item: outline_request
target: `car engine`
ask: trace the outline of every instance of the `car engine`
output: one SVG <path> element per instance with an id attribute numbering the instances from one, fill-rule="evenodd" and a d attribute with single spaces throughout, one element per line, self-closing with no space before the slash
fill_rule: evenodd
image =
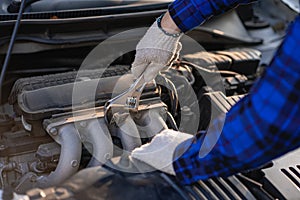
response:
<path id="1" fill-rule="evenodd" d="M 105 112 L 105 103 L 113 97 L 121 93 L 133 83 L 134 79 L 130 72 L 130 64 L 134 58 L 134 51 L 121 55 L 108 66 L 97 65 L 80 71 L 79 66 L 83 59 L 99 40 L 114 34 L 122 25 L 108 27 L 111 17 L 98 23 L 107 30 L 93 39 L 93 29 L 88 29 L 90 38 L 82 36 L 87 32 L 81 32 L 77 25 L 87 21 L 79 21 L 74 24 L 67 24 L 74 35 L 70 36 L 60 30 L 60 23 L 65 20 L 61 15 L 68 5 L 64 0 L 62 8 L 56 10 L 53 16 L 60 17 L 62 21 L 53 18 L 45 24 L 37 26 L 29 22 L 36 17 L 48 18 L 51 14 L 46 1 L 33 4 L 23 16 L 28 20 L 27 27 L 36 27 L 30 31 L 24 28 L 21 33 L 3 91 L 8 100 L 3 103 L 0 118 L 0 183 L 3 190 L 9 188 L 19 194 L 26 194 L 32 199 L 87 199 L 107 198 L 105 187 L 110 187 L 111 199 L 121 199 L 120 195 L 127 191 L 121 187 L 130 186 L 137 189 L 123 199 L 131 199 L 143 193 L 139 193 L 145 185 L 156 185 L 156 189 L 148 187 L 147 193 L 157 193 L 162 199 L 296 199 L 300 194 L 300 180 L 299 149 L 265 165 L 258 169 L 245 172 L 226 178 L 220 177 L 198 182 L 189 186 L 181 186 L 174 178 L 162 173 L 156 172 L 148 174 L 121 175 L 109 167 L 103 167 L 106 163 L 116 166 L 124 161 L 124 151 L 128 152 L 150 141 L 154 135 L 166 128 L 170 128 L 192 134 L 207 130 L 211 121 L 219 115 L 225 113 L 241 99 L 249 93 L 254 83 L 261 77 L 272 54 L 280 43 L 284 29 L 276 22 L 269 21 L 271 25 L 246 32 L 235 10 L 223 17 L 209 22 L 202 28 L 197 28 L 188 35 L 201 44 L 209 51 L 183 51 L 179 59 L 168 69 L 163 71 L 153 81 L 148 83 L 144 89 L 139 104 L 139 111 L 117 115 L 112 112 Z M 168 5 L 164 1 L 157 5 L 151 5 L 149 9 L 145 7 L 139 12 L 133 12 L 130 6 L 137 7 L 131 2 L 122 20 L 136 20 L 135 26 L 145 24 L 136 17 L 144 16 L 149 22 Z M 0 10 L 1 27 L 6 27 L 6 18 L 14 18 L 15 14 L 9 14 Z M 231 27 L 222 22 L 229 19 L 236 20 L 237 31 L 230 31 Z M 67 10 L 65 19 L 81 14 Z M 5 31 L 0 37 L 0 46 L 7 38 Z M 105 7 L 108 15 L 113 15 L 113 9 Z M 117 1 L 108 6 L 125 6 Z M 269 31 L 278 28 L 277 32 L 271 35 Z M 188 97 L 195 93 L 195 99 L 179 97 Z M 259 14 L 262 5 L 258 5 L 256 9 Z M 46 9 L 42 16 L 40 9 Z M 113 177 L 108 184 L 107 177 Z M 28 50 L 26 44 L 33 45 Z M 77 10 L 82 5 L 75 5 Z M 263 38 L 257 39 L 258 34 Z M 85 8 L 88 3 L 83 3 Z"/>

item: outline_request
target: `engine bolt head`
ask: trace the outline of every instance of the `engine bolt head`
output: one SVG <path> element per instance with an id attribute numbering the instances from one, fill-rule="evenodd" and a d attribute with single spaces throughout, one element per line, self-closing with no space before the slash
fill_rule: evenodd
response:
<path id="1" fill-rule="evenodd" d="M 0 147 L 0 151 L 2 151 L 6 149 L 6 146 L 3 144 L 1 144 Z"/>
<path id="2" fill-rule="evenodd" d="M 58 133 L 58 132 L 56 128 L 51 128 L 49 132 L 52 136 L 56 136 Z"/>
<path id="3" fill-rule="evenodd" d="M 111 154 L 107 153 L 104 155 L 104 157 L 107 161 L 108 160 L 111 158 Z"/>
<path id="4" fill-rule="evenodd" d="M 30 181 L 32 182 L 36 182 L 37 181 L 37 177 L 33 175 L 30 177 Z"/>
<path id="5" fill-rule="evenodd" d="M 77 160 L 73 160 L 71 163 L 72 168 L 73 167 L 77 167 L 78 165 L 78 161 Z"/>

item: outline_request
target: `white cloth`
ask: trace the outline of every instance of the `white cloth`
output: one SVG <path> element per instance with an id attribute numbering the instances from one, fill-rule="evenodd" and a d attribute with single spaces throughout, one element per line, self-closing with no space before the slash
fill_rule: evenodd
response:
<path id="1" fill-rule="evenodd" d="M 172 130 L 168 129 L 158 134 L 154 137 L 150 143 L 142 145 L 142 146 L 133 150 L 131 154 L 131 157 L 138 160 L 143 162 L 151 166 L 156 169 L 160 170 L 171 175 L 176 175 L 172 164 L 173 162 L 173 155 L 176 148 L 179 144 L 193 137 L 192 135 Z"/>

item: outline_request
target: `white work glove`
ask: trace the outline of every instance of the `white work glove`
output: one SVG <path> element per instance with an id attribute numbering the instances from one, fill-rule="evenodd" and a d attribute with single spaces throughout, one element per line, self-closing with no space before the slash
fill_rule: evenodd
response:
<path id="1" fill-rule="evenodd" d="M 179 41 L 182 35 L 180 34 L 176 37 L 168 35 L 161 30 L 158 26 L 156 20 L 151 27 L 147 31 L 136 47 L 136 52 L 135 59 L 132 65 L 132 69 L 131 70 L 133 75 L 137 78 L 144 72 L 144 78 L 146 82 L 153 80 L 159 72 L 163 68 L 171 66 L 172 62 L 178 59 L 179 53 L 182 47 Z"/>
<path id="2" fill-rule="evenodd" d="M 136 159 L 145 163 L 151 166 L 156 169 L 175 176 L 175 172 L 173 166 L 173 155 L 176 148 L 179 144 L 193 137 L 193 135 L 188 134 L 168 129 L 158 134 L 154 137 L 150 143 L 142 145 L 142 146 L 133 150 L 131 154 L 130 159 Z"/>

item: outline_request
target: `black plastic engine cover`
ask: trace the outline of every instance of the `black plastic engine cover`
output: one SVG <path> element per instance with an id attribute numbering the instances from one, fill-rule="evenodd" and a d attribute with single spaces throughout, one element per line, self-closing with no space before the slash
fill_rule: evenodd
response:
<path id="1" fill-rule="evenodd" d="M 210 52 L 199 52 L 194 54 L 190 54 L 183 56 L 183 59 L 203 67 L 210 69 L 228 70 L 239 73 L 245 75 L 250 75 L 255 74 L 260 62 L 261 54 L 258 50 L 245 48 L 235 49 L 231 49 L 222 51 Z"/>
<path id="2" fill-rule="evenodd" d="M 15 110 L 18 114 L 23 115 L 26 120 L 39 120 L 51 117 L 54 114 L 66 112 L 73 110 L 91 108 L 95 106 L 103 106 L 113 95 L 125 91 L 133 81 L 133 77 L 131 74 L 120 76 L 128 71 L 128 66 L 122 68 L 122 66 L 118 66 L 117 68 L 111 69 L 105 72 L 97 70 L 91 70 L 80 72 L 73 72 L 57 74 L 48 76 L 27 78 L 18 80 L 15 85 L 10 95 L 9 102 L 14 105 Z M 140 100 L 147 98 L 158 97 L 158 92 L 154 82 L 150 82 L 146 86 Z M 75 87 L 78 94 L 75 97 L 73 96 Z M 117 81 L 118 83 L 118 89 L 115 88 Z"/>

